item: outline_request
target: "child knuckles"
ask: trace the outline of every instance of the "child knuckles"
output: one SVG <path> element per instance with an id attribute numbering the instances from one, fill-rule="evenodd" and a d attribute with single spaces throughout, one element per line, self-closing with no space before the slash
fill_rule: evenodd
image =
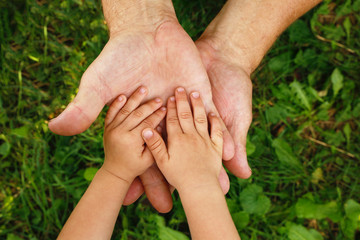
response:
<path id="1" fill-rule="evenodd" d="M 199 116 L 195 118 L 195 121 L 200 124 L 208 123 L 207 122 L 207 120 L 205 116 Z"/>
<path id="2" fill-rule="evenodd" d="M 181 119 L 185 119 L 185 120 L 193 118 L 192 117 L 192 113 L 190 112 L 181 112 L 179 115 Z"/>
<path id="3" fill-rule="evenodd" d="M 177 124 L 179 119 L 178 118 L 177 116 L 172 116 L 167 118 L 167 122 L 170 124 Z"/>
<path id="4" fill-rule="evenodd" d="M 120 114 L 128 116 L 126 115 L 128 115 L 132 112 L 126 108 L 123 108 L 120 110 Z"/>

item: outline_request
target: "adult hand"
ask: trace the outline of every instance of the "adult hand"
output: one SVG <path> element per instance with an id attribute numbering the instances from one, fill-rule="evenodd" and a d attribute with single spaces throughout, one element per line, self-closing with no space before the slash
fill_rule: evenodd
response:
<path id="1" fill-rule="evenodd" d="M 88 128 L 97 117 L 105 104 L 111 103 L 114 98 L 120 94 L 130 95 L 140 84 L 145 86 L 150 90 L 146 100 L 159 96 L 164 100 L 170 97 L 176 87 L 182 86 L 191 91 L 197 90 L 201 92 L 207 111 L 217 112 L 212 100 L 211 86 L 196 46 L 176 20 L 169 20 L 160 24 L 154 29 L 143 29 L 139 31 L 133 28 L 125 31 L 119 31 L 110 35 L 110 39 L 100 54 L 82 76 L 79 91 L 75 98 L 60 115 L 49 123 L 50 129 L 55 133 L 62 135 L 72 135 L 80 133 Z M 166 182 L 156 167 L 151 167 L 141 178 L 148 197 L 155 208 L 161 212 L 169 211 L 173 205 L 169 189 Z M 223 159 L 231 159 L 234 154 L 234 145 L 231 137 L 226 130 L 224 134 L 225 141 Z M 138 179 L 132 185 L 128 195 L 124 203 L 131 203 L 139 197 L 143 190 Z M 229 182 L 227 175 L 222 171 L 221 184 L 227 193 Z"/>
<path id="2" fill-rule="evenodd" d="M 246 178 L 250 177 L 252 173 L 247 161 L 246 148 L 246 143 L 247 133 L 252 120 L 252 83 L 250 79 L 250 74 L 251 70 L 242 65 L 243 62 L 239 59 L 233 59 L 223 51 L 219 50 L 211 39 L 205 37 L 198 40 L 196 44 L 199 50 L 211 83 L 213 96 L 213 100 L 226 126 L 233 138 L 235 145 L 235 157 L 228 161 L 224 161 L 224 165 L 236 176 L 242 178 Z"/>

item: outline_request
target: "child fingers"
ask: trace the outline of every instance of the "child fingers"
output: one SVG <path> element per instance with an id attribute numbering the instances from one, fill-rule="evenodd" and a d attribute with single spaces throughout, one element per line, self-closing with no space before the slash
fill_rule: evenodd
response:
<path id="1" fill-rule="evenodd" d="M 209 115 L 210 129 L 210 137 L 212 141 L 218 149 L 221 156 L 222 153 L 223 143 L 223 134 L 221 122 L 219 118 L 214 113 L 210 113 Z"/>
<path id="2" fill-rule="evenodd" d="M 126 101 L 126 97 L 125 95 L 121 95 L 114 99 L 114 100 L 110 106 L 105 118 L 105 127 L 106 127 L 111 123 L 112 123 L 114 119 L 118 113 L 121 108 L 125 105 Z"/>
<path id="3" fill-rule="evenodd" d="M 132 112 L 130 114 L 123 122 L 122 125 L 127 129 L 133 129 L 135 128 L 144 121 L 152 114 L 158 109 L 160 108 L 162 104 L 162 100 L 160 98 L 156 98 L 152 100 L 151 100 L 144 104 L 139 107 Z"/>
<path id="4" fill-rule="evenodd" d="M 185 89 L 181 87 L 180 87 L 176 89 L 175 94 L 176 101 L 177 113 L 179 119 L 180 125 L 184 133 L 188 133 L 194 131 L 195 128 L 194 125 L 193 117 L 192 112 L 190 107 Z"/>
<path id="5" fill-rule="evenodd" d="M 162 107 L 156 111 L 141 122 L 136 128 L 131 131 L 133 131 L 141 133 L 145 128 L 150 128 L 155 129 L 164 118 L 166 115 L 166 108 L 164 107 Z M 160 135 L 162 133 L 158 131 Z"/>
<path id="6" fill-rule="evenodd" d="M 208 131 L 208 126 L 207 117 L 204 105 L 201 99 L 199 92 L 192 92 L 190 95 L 191 102 L 193 111 L 194 119 L 195 126 L 199 134 L 204 137 L 209 136 Z"/>
<path id="7" fill-rule="evenodd" d="M 116 126 L 120 124 L 137 108 L 141 103 L 147 94 L 147 88 L 143 87 L 140 87 L 131 95 L 123 108 L 121 108 L 121 109 L 114 120 L 114 124 L 116 124 Z"/>
<path id="8" fill-rule="evenodd" d="M 148 148 L 152 154 L 156 162 L 161 166 L 161 164 L 169 159 L 168 152 L 164 141 L 158 132 L 157 132 L 150 128 L 147 128 L 143 130 L 142 135 L 145 142 Z"/>
<path id="9" fill-rule="evenodd" d="M 175 134 L 183 133 L 181 128 L 180 125 L 177 113 L 176 106 L 175 97 L 173 96 L 168 99 L 167 106 L 166 126 L 168 136 L 171 136 Z"/>

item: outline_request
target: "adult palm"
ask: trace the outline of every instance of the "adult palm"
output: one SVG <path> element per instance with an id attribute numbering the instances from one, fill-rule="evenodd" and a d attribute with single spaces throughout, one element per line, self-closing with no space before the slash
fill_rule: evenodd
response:
<path id="1" fill-rule="evenodd" d="M 83 74 L 80 84 L 79 91 L 75 98 L 60 115 L 49 123 L 50 129 L 55 133 L 62 135 L 72 135 L 80 133 L 87 129 L 97 117 L 104 105 L 109 103 L 120 94 L 130 95 L 133 91 L 141 85 L 145 85 L 149 90 L 148 99 L 158 96 L 164 100 L 173 94 L 175 87 L 182 86 L 190 91 L 195 90 L 200 91 L 208 111 L 218 112 L 212 100 L 211 86 L 196 46 L 177 21 L 168 21 L 160 25 L 153 31 L 139 31 L 131 30 L 123 31 L 111 36 L 101 53 Z M 171 196 L 166 182 L 155 166 L 150 168 L 141 178 L 148 196 L 155 208 L 162 212 L 170 211 L 172 205 Z M 138 178 L 132 185 L 124 203 L 130 203 L 138 198 L 143 189 Z M 225 132 L 224 159 L 231 159 L 234 153 L 234 146 L 231 136 Z M 229 186 L 227 175 L 222 173 L 222 185 L 226 192 Z"/>

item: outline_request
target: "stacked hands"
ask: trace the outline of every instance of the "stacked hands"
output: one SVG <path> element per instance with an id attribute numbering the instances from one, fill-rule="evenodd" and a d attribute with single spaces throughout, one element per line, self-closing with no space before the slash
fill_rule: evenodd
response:
<path id="1" fill-rule="evenodd" d="M 228 0 L 219 13 L 212 21 L 198 40 L 194 42 L 178 22 L 171 0 L 102 0 L 104 14 L 111 37 L 100 54 L 83 74 L 78 92 L 75 98 L 59 116 L 49 122 L 49 128 L 55 133 L 62 135 L 74 135 L 85 131 L 97 117 L 106 104 L 111 104 L 105 123 L 104 145 L 105 149 L 105 161 L 59 235 L 63 239 L 109 239 L 122 204 L 127 205 L 136 201 L 145 192 L 152 205 L 160 212 L 169 212 L 172 207 L 171 193 L 174 187 L 178 190 L 190 227 L 192 238 L 209 239 L 238 239 L 239 237 L 229 214 L 223 194 L 229 190 L 229 179 L 221 163 L 237 177 L 248 178 L 251 174 L 246 155 L 246 137 L 252 118 L 252 86 L 250 75 L 256 68 L 267 51 L 276 39 L 292 22 L 322 0 L 288 0 L 284 1 L 268 0 Z M 159 125 L 166 116 L 166 132 Z M 167 108 L 162 107 L 162 100 L 156 96 L 167 99 Z M 189 106 L 185 89 L 190 92 L 191 106 Z M 165 136 L 166 142 L 161 138 L 161 134 Z"/>
<path id="2" fill-rule="evenodd" d="M 190 93 L 191 107 L 188 101 L 188 97 L 184 88 L 180 87 L 176 89 L 175 95 L 168 98 L 167 107 L 162 107 L 162 100 L 158 97 L 141 105 L 141 101 L 145 98 L 147 91 L 146 87 L 141 87 L 127 100 L 125 95 L 121 95 L 111 104 L 105 120 L 104 146 L 105 150 L 105 159 L 102 169 L 124 181 L 130 185 L 136 177 L 144 173 L 152 165 L 156 163 L 170 185 L 174 187 L 179 191 L 184 190 L 195 190 L 210 185 L 220 186 L 218 179 L 222 165 L 223 136 L 220 119 L 213 112 L 207 115 L 202 101 L 199 92 Z M 166 116 L 166 122 L 167 145 L 161 136 L 162 128 L 158 125 Z"/>
<path id="3" fill-rule="evenodd" d="M 98 171 L 90 185 L 61 231 L 58 239 L 110 239 L 118 213 L 124 200 L 125 195 L 135 178 L 143 173 L 152 166 L 158 166 L 168 183 L 178 190 L 187 217 L 191 233 L 193 239 L 240 239 L 227 207 L 224 195 L 219 182 L 219 177 L 222 167 L 223 133 L 220 118 L 211 112 L 207 114 L 199 92 L 194 91 L 190 95 L 190 105 L 186 91 L 183 87 L 176 88 L 174 96 L 169 97 L 167 101 L 167 107 L 162 106 L 162 101 L 159 97 L 141 104 L 149 91 L 144 87 L 140 87 L 128 98 L 124 95 L 118 96 L 111 105 L 105 119 L 104 143 L 105 157 L 104 164 Z M 159 125 L 165 117 L 166 131 L 165 133 Z M 167 139 L 166 144 L 161 135 L 166 133 Z"/>

